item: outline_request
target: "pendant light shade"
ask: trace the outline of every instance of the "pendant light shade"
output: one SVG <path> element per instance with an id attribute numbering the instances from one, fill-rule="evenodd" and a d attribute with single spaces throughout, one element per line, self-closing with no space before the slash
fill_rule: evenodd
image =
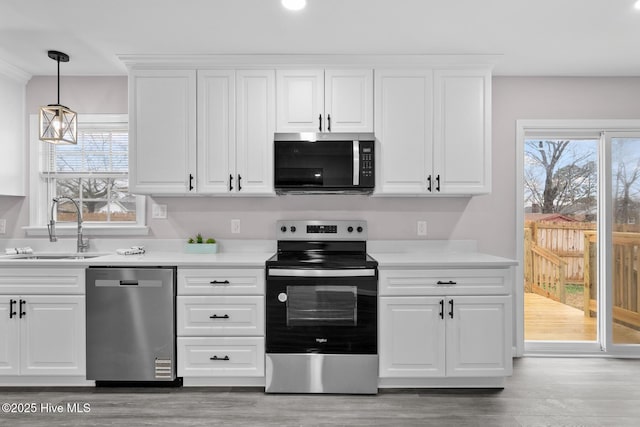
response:
<path id="1" fill-rule="evenodd" d="M 39 122 L 40 126 L 39 139 L 45 142 L 55 144 L 77 144 L 77 114 L 70 109 L 60 104 L 60 62 L 69 62 L 69 55 L 56 51 L 48 51 L 48 56 L 52 59 L 57 61 L 58 67 L 58 82 L 57 86 L 58 90 L 58 103 L 40 107 Z"/>

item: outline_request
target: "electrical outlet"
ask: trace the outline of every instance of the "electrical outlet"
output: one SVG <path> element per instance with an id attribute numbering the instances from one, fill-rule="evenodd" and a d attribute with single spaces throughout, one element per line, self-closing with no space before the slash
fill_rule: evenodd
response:
<path id="1" fill-rule="evenodd" d="M 417 235 L 420 236 L 426 236 L 427 234 L 427 222 L 425 221 L 417 221 Z"/>
<path id="2" fill-rule="evenodd" d="M 6 234 L 6 219 L 0 219 L 0 234 Z"/>
<path id="3" fill-rule="evenodd" d="M 231 222 L 231 233 L 235 234 L 239 234 L 240 232 L 240 220 L 238 219 L 232 219 Z"/>
<path id="4" fill-rule="evenodd" d="M 152 218 L 155 219 L 167 219 L 167 205 L 165 204 L 159 204 L 153 203 L 152 206 Z"/>

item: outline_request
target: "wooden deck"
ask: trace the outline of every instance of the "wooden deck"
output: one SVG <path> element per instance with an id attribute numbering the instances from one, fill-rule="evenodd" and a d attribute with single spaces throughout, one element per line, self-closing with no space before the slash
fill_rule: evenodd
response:
<path id="1" fill-rule="evenodd" d="M 524 298 L 525 308 L 525 340 L 538 341 L 596 341 L 596 317 L 585 317 L 584 312 L 575 308 L 533 293 L 526 293 Z M 640 343 L 640 332 L 614 323 L 614 337 L 616 343 L 631 343 L 636 344 Z"/>

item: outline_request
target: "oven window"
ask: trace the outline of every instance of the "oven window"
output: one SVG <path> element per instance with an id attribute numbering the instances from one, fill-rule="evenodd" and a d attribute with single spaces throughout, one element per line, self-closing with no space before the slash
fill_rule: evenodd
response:
<path id="1" fill-rule="evenodd" d="M 357 326 L 357 286 L 341 286 L 319 285 L 317 286 L 287 286 L 287 326 L 321 326 L 325 325 L 336 326 Z"/>

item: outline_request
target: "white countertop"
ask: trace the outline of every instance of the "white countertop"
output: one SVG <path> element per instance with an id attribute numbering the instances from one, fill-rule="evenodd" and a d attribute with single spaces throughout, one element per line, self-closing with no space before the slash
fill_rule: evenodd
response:
<path id="1" fill-rule="evenodd" d="M 463 252 L 449 251 L 437 252 L 405 252 L 401 253 L 377 252 L 372 252 L 368 253 L 379 262 L 379 268 L 469 268 L 504 268 L 517 265 L 517 261 L 509 259 L 476 252 Z"/>

